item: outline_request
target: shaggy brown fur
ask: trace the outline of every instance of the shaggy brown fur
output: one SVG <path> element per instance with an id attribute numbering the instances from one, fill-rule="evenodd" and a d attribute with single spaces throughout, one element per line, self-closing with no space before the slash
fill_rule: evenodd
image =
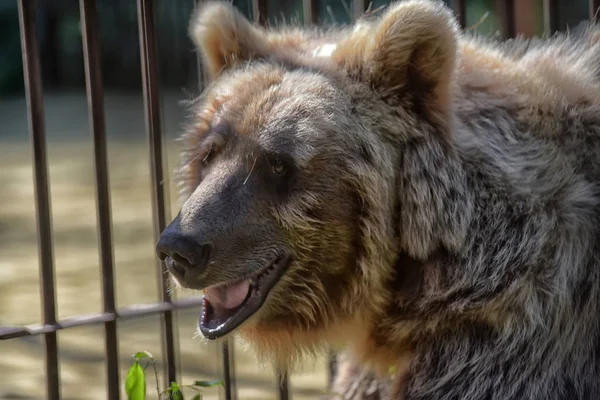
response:
<path id="1" fill-rule="evenodd" d="M 178 229 L 217 243 L 207 268 L 185 280 L 184 286 L 200 288 L 248 275 L 284 250 L 293 260 L 260 309 L 236 330 L 262 355 L 290 368 L 298 357 L 334 344 L 347 349 L 353 360 L 341 364 L 352 377 L 358 365 L 379 375 L 383 395 L 396 399 L 600 399 L 600 29 L 592 25 L 579 35 L 498 44 L 461 34 L 452 14 L 442 3 L 413 0 L 392 4 L 380 17 L 362 20 L 350 27 L 325 30 L 290 27 L 267 29 L 252 25 L 227 3 L 206 3 L 194 14 L 190 30 L 212 81 L 193 106 L 193 122 L 182 140 L 185 149 L 179 174 L 184 203 L 175 223 Z M 268 175 L 274 161 L 285 166 L 285 176 Z M 397 369 L 393 384 L 383 382 L 391 365 Z M 350 392 L 341 373 L 336 387 Z"/>

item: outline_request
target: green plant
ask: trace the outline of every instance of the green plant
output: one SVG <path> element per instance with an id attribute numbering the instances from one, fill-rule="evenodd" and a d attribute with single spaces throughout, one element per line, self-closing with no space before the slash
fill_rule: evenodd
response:
<path id="1" fill-rule="evenodd" d="M 184 388 L 192 390 L 193 394 L 192 400 L 202 400 L 202 389 L 210 387 L 223 386 L 223 381 L 219 380 L 211 381 L 196 381 L 190 385 L 181 385 L 176 382 L 171 382 L 170 386 L 161 391 L 159 385 L 158 373 L 156 367 L 152 354 L 147 351 L 134 353 L 132 357 L 134 361 L 127 374 L 125 385 L 126 393 L 129 400 L 146 400 L 146 370 L 149 364 L 152 364 L 156 382 L 156 391 L 159 400 L 164 398 L 175 400 L 185 400 Z M 147 360 L 143 367 L 140 361 Z"/>

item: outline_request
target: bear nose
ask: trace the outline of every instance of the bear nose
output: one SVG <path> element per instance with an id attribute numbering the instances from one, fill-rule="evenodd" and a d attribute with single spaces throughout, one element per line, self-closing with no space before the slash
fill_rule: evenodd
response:
<path id="1" fill-rule="evenodd" d="M 179 277 L 183 278 L 187 272 L 192 270 L 197 274 L 203 272 L 207 266 L 211 250 L 210 244 L 200 244 L 196 241 L 184 235 L 169 233 L 165 232 L 160 238 L 156 246 L 157 257 L 164 261 L 170 272 Z"/>

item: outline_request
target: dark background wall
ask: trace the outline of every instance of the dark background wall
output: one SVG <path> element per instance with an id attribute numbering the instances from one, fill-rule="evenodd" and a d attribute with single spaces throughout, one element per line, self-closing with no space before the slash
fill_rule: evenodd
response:
<path id="1" fill-rule="evenodd" d="M 39 31 L 44 84 L 47 89 L 84 88 L 83 63 L 79 14 L 79 2 L 75 0 L 38 0 Z M 98 10 L 100 21 L 103 82 L 107 88 L 122 90 L 139 90 L 141 86 L 140 63 L 136 0 L 98 0 Z M 155 5 L 161 81 L 162 85 L 179 88 L 197 80 L 196 58 L 192 44 L 187 35 L 188 19 L 194 5 L 194 0 L 156 0 Z M 0 0 L 0 95 L 22 95 L 23 87 L 21 54 L 16 0 Z M 491 0 L 467 0 L 467 26 L 476 25 L 475 30 L 486 35 L 494 35 L 500 28 L 498 10 L 505 1 Z M 528 35 L 542 33 L 542 0 L 515 0 L 517 19 L 527 19 L 520 26 L 520 31 Z M 321 0 L 316 10 L 317 22 L 342 24 L 351 21 L 353 0 Z M 268 23 L 275 24 L 285 21 L 303 21 L 302 0 L 267 0 Z M 587 0 L 560 0 L 559 24 L 561 29 L 572 27 L 582 20 L 587 19 L 588 9 Z M 251 0 L 233 0 L 234 4 L 249 18 L 253 18 Z M 373 0 L 372 9 L 388 4 L 387 0 Z M 486 12 L 490 13 L 484 21 L 479 21 Z"/>

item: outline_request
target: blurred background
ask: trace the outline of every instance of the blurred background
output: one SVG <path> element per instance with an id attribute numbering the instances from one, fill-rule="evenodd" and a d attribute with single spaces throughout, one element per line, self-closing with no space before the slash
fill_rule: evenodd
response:
<path id="1" fill-rule="evenodd" d="M 45 127 L 47 137 L 57 293 L 58 319 L 102 310 L 92 140 L 89 129 L 84 76 L 79 4 L 77 0 L 38 0 L 38 27 L 44 94 Z M 159 301 L 152 221 L 150 163 L 144 116 L 136 0 L 98 0 L 102 76 L 104 91 L 118 307 Z M 32 157 L 26 110 L 17 4 L 16 0 L 0 0 L 0 326 L 33 324 L 41 321 Z M 163 130 L 165 134 L 166 173 L 171 174 L 178 161 L 176 138 L 181 132 L 186 110 L 180 102 L 197 96 L 200 89 L 196 54 L 187 33 L 188 20 L 195 0 L 155 0 Z M 58 331 L 62 395 L 66 399 L 106 399 L 105 384 L 103 327 L 99 325 Z M 42 399 L 45 395 L 43 337 L 30 337 L 0 342 L 0 399 Z M 219 354 L 215 344 L 205 344 L 194 338 L 198 308 L 177 312 L 180 382 L 219 378 Z M 161 366 L 159 315 L 119 322 L 119 344 L 122 386 L 134 352 L 147 350 L 156 355 Z M 235 350 L 235 370 L 239 399 L 275 399 L 276 387 L 273 371 L 257 367 L 253 353 L 236 343 Z M 485 36 L 507 37 L 503 0 L 466 0 L 465 26 Z M 327 360 L 324 356 L 291 376 L 292 398 L 297 399 L 316 398 L 327 386 Z M 544 32 L 543 0 L 515 0 L 514 32 L 529 36 Z M 318 23 L 348 24 L 355 13 L 352 0 L 325 0 L 316 2 L 315 17 Z M 589 18 L 588 0 L 560 0 L 554 24 L 557 29 L 563 30 Z M 266 4 L 268 23 L 304 21 L 302 0 L 268 0 Z M 166 182 L 170 191 L 168 221 L 179 207 L 174 183 Z M 234 4 L 249 18 L 253 18 L 252 0 L 234 0 Z M 218 398 L 222 391 L 208 388 L 205 399 Z M 386 5 L 389 1 L 372 2 L 371 10 Z M 148 394 L 153 397 L 154 379 L 150 377 Z M 183 293 L 178 298 L 195 295 Z"/>

